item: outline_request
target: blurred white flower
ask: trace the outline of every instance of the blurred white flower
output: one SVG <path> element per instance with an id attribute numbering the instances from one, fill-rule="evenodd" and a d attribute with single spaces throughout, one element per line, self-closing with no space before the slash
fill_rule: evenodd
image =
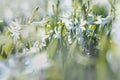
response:
<path id="1" fill-rule="evenodd" d="M 40 54 L 39 54 L 35 56 L 32 58 L 31 59 L 29 65 L 26 69 L 24 73 L 26 74 L 38 71 L 48 68 L 50 65 L 48 62 L 48 58 L 46 53 L 42 53 Z"/>
<path id="2" fill-rule="evenodd" d="M 27 52 L 28 55 L 37 54 L 39 51 L 39 43 L 40 42 L 36 41 L 33 46 L 33 47 L 30 48 Z"/>
<path id="3" fill-rule="evenodd" d="M 20 33 L 21 27 L 17 20 L 16 21 L 12 21 L 9 28 L 8 29 L 12 34 L 10 35 L 16 39 L 16 40 L 20 38 Z"/>
<path id="4" fill-rule="evenodd" d="M 54 28 L 55 33 L 54 37 L 57 38 L 61 38 L 61 35 L 59 31 L 57 31 L 57 27 Z"/>
<path id="5" fill-rule="evenodd" d="M 99 25 L 103 26 L 111 20 L 111 16 L 107 16 L 106 18 L 101 18 L 101 16 L 98 16 L 97 19 L 98 20 L 93 23 L 97 24 L 101 24 Z"/>

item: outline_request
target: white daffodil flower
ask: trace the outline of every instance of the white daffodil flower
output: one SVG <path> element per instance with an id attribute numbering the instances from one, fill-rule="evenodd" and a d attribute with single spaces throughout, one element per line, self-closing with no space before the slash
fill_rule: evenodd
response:
<path id="1" fill-rule="evenodd" d="M 111 16 L 107 16 L 106 18 L 101 18 L 101 16 L 98 16 L 97 19 L 98 20 L 93 23 L 96 24 L 101 24 L 99 25 L 103 26 L 111 20 Z"/>
<path id="2" fill-rule="evenodd" d="M 21 28 L 20 24 L 16 21 L 14 23 L 14 21 L 9 25 L 11 26 L 7 29 L 13 34 L 10 35 L 16 39 L 16 40 L 20 38 L 20 32 Z"/>

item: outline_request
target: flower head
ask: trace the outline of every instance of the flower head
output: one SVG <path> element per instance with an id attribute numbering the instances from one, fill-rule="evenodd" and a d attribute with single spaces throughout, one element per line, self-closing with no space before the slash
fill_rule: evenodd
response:
<path id="1" fill-rule="evenodd" d="M 21 27 L 19 23 L 17 21 L 16 19 L 16 21 L 12 21 L 9 28 L 7 29 L 11 32 L 11 36 L 15 38 L 15 39 L 19 39 L 20 37 L 20 33 Z"/>
<path id="2" fill-rule="evenodd" d="M 101 24 L 99 25 L 103 26 L 111 20 L 111 16 L 108 16 L 104 18 L 101 18 L 101 16 L 98 16 L 97 19 L 98 20 L 93 23 L 97 24 Z"/>

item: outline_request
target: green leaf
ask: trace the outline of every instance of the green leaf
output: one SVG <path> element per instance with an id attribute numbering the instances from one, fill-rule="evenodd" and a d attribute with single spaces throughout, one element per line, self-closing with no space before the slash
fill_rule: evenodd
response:
<path id="1" fill-rule="evenodd" d="M 96 27 L 96 25 L 92 25 L 91 28 L 91 30 L 94 30 Z"/>
<path id="2" fill-rule="evenodd" d="M 66 60 L 67 64 L 72 64 L 75 57 L 75 54 L 73 53 L 75 53 L 77 49 L 76 50 L 77 44 L 77 40 L 74 40 L 74 41 L 70 47 L 68 56 L 67 57 L 67 62 Z"/>
<path id="3" fill-rule="evenodd" d="M 48 56 L 49 58 L 53 58 L 54 57 L 57 50 L 58 46 L 59 39 L 57 38 L 55 38 L 55 40 L 54 38 L 48 47 L 48 51 L 47 49 Z"/>
<path id="4" fill-rule="evenodd" d="M 98 15 L 102 15 L 100 16 L 106 17 L 107 16 L 109 11 L 108 10 L 106 7 L 106 5 L 100 5 L 96 4 L 92 6 L 92 10 L 93 14 Z"/>
<path id="5" fill-rule="evenodd" d="M 70 49 L 70 53 L 69 51 L 70 55 L 74 55 L 72 54 L 76 51 L 77 41 L 78 40 L 74 40 L 74 41 L 71 46 Z"/>
<path id="6" fill-rule="evenodd" d="M 8 36 L 11 34 L 12 34 L 8 29 L 6 32 L 7 37 Z"/>
<path id="7" fill-rule="evenodd" d="M 4 49 L 5 54 L 9 54 L 12 48 L 12 45 L 11 44 L 7 44 L 3 46 L 3 51 Z"/>
<path id="8" fill-rule="evenodd" d="M 6 44 L 2 46 L 1 56 L 4 58 L 5 58 L 11 53 L 12 45 L 13 44 L 8 43 L 10 44 Z"/>
<path id="9" fill-rule="evenodd" d="M 63 37 L 66 35 L 66 28 L 63 24 L 61 32 Z"/>

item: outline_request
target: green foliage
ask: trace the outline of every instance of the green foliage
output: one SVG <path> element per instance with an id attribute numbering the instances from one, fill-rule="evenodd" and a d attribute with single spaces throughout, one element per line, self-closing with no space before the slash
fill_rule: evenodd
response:
<path id="1" fill-rule="evenodd" d="M 8 44 L 3 45 L 1 51 L 1 55 L 6 58 L 11 52 L 12 48 L 12 44 L 8 43 Z"/>
<path id="2" fill-rule="evenodd" d="M 92 6 L 92 10 L 93 14 L 98 15 L 102 15 L 100 16 L 106 17 L 107 16 L 109 11 L 106 6 L 102 5 L 100 5 L 96 4 Z"/>
<path id="3" fill-rule="evenodd" d="M 74 40 L 74 41 L 70 47 L 70 48 L 69 52 L 71 56 L 74 55 L 74 54 L 76 50 L 77 44 L 77 40 Z"/>
<path id="4" fill-rule="evenodd" d="M 67 15 L 62 15 L 62 11 L 61 7 L 62 3 L 61 0 L 58 0 L 56 4 L 52 6 L 53 10 L 53 14 L 49 15 L 43 16 L 43 20 L 39 21 L 40 22 L 35 21 L 37 16 L 38 17 L 38 19 L 40 14 L 37 15 L 38 9 L 41 7 L 33 9 L 32 13 L 29 19 L 28 19 L 23 23 L 22 19 L 20 18 L 11 21 L 10 25 L 6 28 L 4 22 L 0 23 L 0 28 L 1 32 L 0 37 L 1 37 L 0 44 L 0 59 L 4 58 L 9 60 L 8 56 L 14 55 L 16 60 L 16 63 L 20 61 L 25 67 L 22 69 L 20 68 L 20 71 L 25 70 L 29 70 L 27 66 L 26 68 L 27 63 L 27 58 L 30 59 L 34 59 L 34 56 L 35 58 L 37 54 L 47 53 L 48 59 L 48 63 L 49 61 L 51 62 L 51 66 L 45 70 L 46 74 L 45 73 L 46 80 L 112 80 L 116 79 L 117 80 L 118 76 L 115 75 L 118 74 L 116 75 L 120 74 L 113 70 L 113 65 L 111 65 L 112 61 L 108 59 L 108 55 L 114 55 L 115 47 L 116 46 L 112 36 L 111 33 L 113 25 L 111 24 L 114 22 L 116 15 L 115 8 L 116 0 L 115 1 L 109 0 L 111 11 L 110 13 L 105 5 L 91 4 L 91 0 L 72 0 L 72 4 L 73 10 L 66 16 Z M 40 70 L 37 61 L 31 66 L 36 66 L 34 71 L 34 68 L 32 68 L 33 73 L 35 72 L 34 76 L 35 75 L 42 71 L 41 67 L 42 65 L 41 63 Z M 49 0 L 45 0 L 46 4 L 45 11 L 46 11 L 48 6 Z M 13 79 L 17 80 L 16 76 L 12 76 L 8 79 L 12 80 Z M 25 75 L 20 75 L 21 79 L 27 79 Z M 40 63 L 45 60 L 44 59 L 39 62 Z M 32 60 L 28 61 L 28 62 L 32 62 Z M 43 58 L 40 57 L 38 60 Z M 111 51 L 113 53 L 108 53 Z M 17 77 L 19 78 L 18 74 Z"/>
<path id="5" fill-rule="evenodd" d="M 57 52 L 59 44 L 59 39 L 55 38 L 55 40 L 54 38 L 48 47 L 48 54 L 49 58 L 54 58 Z"/>

